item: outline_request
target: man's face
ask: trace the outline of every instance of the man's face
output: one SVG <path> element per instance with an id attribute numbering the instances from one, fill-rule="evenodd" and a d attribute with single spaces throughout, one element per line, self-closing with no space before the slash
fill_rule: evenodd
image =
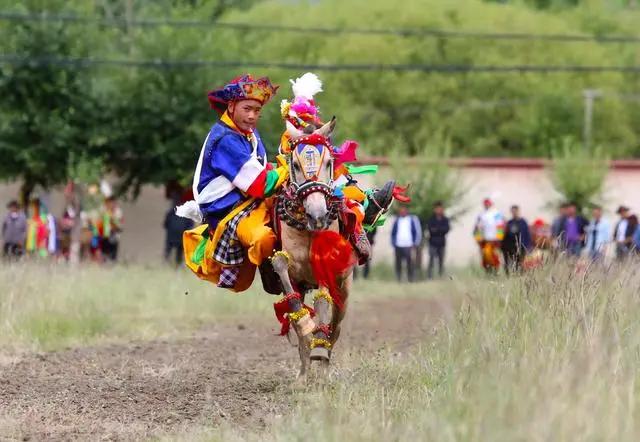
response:
<path id="1" fill-rule="evenodd" d="M 577 210 L 576 206 L 572 205 L 570 205 L 567 209 L 567 216 L 572 217 L 576 216 Z"/>
<path id="2" fill-rule="evenodd" d="M 402 217 L 407 216 L 408 214 L 408 209 L 405 207 L 400 207 L 399 210 L 399 216 Z"/>
<path id="3" fill-rule="evenodd" d="M 520 211 L 518 207 L 512 207 L 511 210 L 512 217 L 517 219 L 518 218 L 520 217 Z"/>
<path id="4" fill-rule="evenodd" d="M 240 100 L 229 104 L 229 112 L 232 119 L 237 126 L 242 130 L 247 132 L 253 130 L 257 125 L 260 115 L 262 107 L 261 103 L 255 100 Z"/>
<path id="5" fill-rule="evenodd" d="M 621 211 L 620 210 L 620 215 L 621 219 L 626 219 L 629 215 L 629 211 L 625 210 Z"/>
<path id="6" fill-rule="evenodd" d="M 434 208 L 434 212 L 436 216 L 441 217 L 444 215 L 444 207 L 442 206 L 435 206 Z"/>
<path id="7" fill-rule="evenodd" d="M 18 206 L 13 204 L 9 206 L 9 210 L 11 213 L 15 213 L 18 212 Z"/>
<path id="8" fill-rule="evenodd" d="M 602 209 L 598 208 L 594 208 L 592 212 L 592 215 L 595 220 L 599 220 L 601 218 L 602 214 Z"/>

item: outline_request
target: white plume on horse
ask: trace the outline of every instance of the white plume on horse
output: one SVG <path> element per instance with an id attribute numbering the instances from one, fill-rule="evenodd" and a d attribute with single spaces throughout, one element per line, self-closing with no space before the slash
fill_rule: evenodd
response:
<path id="1" fill-rule="evenodd" d="M 295 97 L 304 97 L 308 99 L 313 99 L 314 95 L 322 91 L 322 82 L 316 74 L 308 72 L 295 80 L 289 79 L 292 85 L 292 89 Z"/>

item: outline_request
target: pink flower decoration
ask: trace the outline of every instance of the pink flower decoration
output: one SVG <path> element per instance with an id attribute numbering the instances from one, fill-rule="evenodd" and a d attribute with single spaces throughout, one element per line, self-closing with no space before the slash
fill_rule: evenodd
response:
<path id="1" fill-rule="evenodd" d="M 352 162 L 357 160 L 356 151 L 358 147 L 358 142 L 351 140 L 346 140 L 341 146 L 340 148 L 334 151 L 335 163 L 335 167 L 338 167 L 342 164 Z"/>

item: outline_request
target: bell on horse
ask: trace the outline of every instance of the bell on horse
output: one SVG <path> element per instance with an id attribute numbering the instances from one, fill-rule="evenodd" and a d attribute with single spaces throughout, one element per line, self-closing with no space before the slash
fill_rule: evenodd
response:
<path id="1" fill-rule="evenodd" d="M 285 297 L 276 306 L 276 312 L 283 325 L 283 334 L 288 332 L 290 324 L 297 335 L 301 363 L 300 376 L 304 378 L 311 360 L 319 360 L 328 365 L 331 351 L 340 334 L 340 324 L 344 316 L 351 280 L 352 269 L 357 260 L 352 246 L 340 233 L 340 225 L 338 219 L 344 200 L 333 192 L 333 157 L 332 146 L 322 132 L 327 130 L 328 126 L 293 141 L 288 159 L 290 175 L 289 181 L 277 198 L 276 209 L 279 220 L 282 250 L 276 253 L 272 259 L 274 269 L 281 279 Z M 313 289 L 317 289 L 312 308 L 304 304 L 305 294 Z"/>

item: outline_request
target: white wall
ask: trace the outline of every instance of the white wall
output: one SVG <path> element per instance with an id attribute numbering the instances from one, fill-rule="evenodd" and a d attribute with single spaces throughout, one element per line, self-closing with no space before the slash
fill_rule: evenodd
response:
<path id="1" fill-rule="evenodd" d="M 546 172 L 542 169 L 486 168 L 460 168 L 461 179 L 466 183 L 469 190 L 461 206 L 469 209 L 466 214 L 453 223 L 451 232 L 448 237 L 447 264 L 458 266 L 466 265 L 477 260 L 477 249 L 472 237 L 472 230 L 475 218 L 481 209 L 482 200 L 485 196 L 495 194 L 496 206 L 507 215 L 511 204 L 519 204 L 523 215 L 529 222 L 540 216 L 549 221 L 554 214 L 549 204 L 560 199 L 552 188 Z M 138 261 L 145 259 L 158 260 L 162 252 L 164 237 L 162 226 L 164 215 L 169 206 L 162 188 L 146 186 L 135 203 L 123 203 L 125 226 L 121 245 L 122 257 L 129 260 Z M 640 171 L 626 170 L 612 170 L 607 180 L 603 203 L 611 220 L 615 221 L 614 209 L 621 204 L 627 205 L 635 211 L 640 211 Z M 393 253 L 390 243 L 390 233 L 392 222 L 391 218 L 378 232 L 374 249 L 374 262 L 391 261 Z M 0 186 L 0 216 L 4 216 L 6 203 L 17 196 L 18 186 L 14 184 Z M 53 191 L 50 196 L 53 213 L 60 216 L 62 208 L 62 199 L 59 191 Z"/>

